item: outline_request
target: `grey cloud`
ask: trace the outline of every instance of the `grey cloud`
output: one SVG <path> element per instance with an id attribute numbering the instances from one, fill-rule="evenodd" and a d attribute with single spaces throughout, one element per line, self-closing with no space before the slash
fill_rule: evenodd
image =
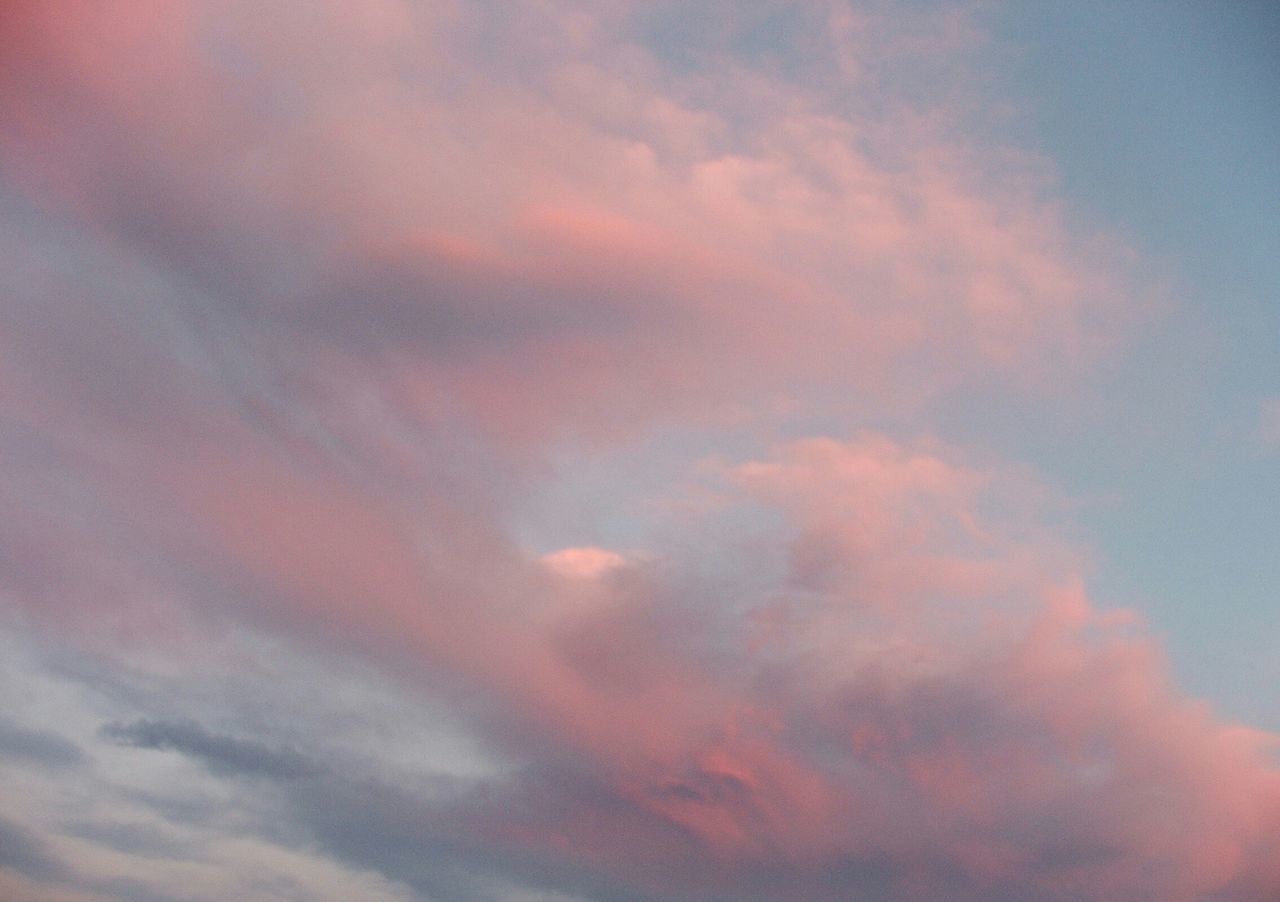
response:
<path id="1" fill-rule="evenodd" d="M 549 285 L 535 273 L 475 271 L 425 247 L 387 261 L 349 260 L 343 271 L 324 281 L 324 290 L 274 311 L 276 319 L 299 333 L 313 333 L 329 341 L 368 350 L 409 345 L 443 356 L 514 344 L 567 332 L 619 330 L 621 315 L 600 298 L 574 296 L 563 286 Z"/>
<path id="2" fill-rule="evenodd" d="M 136 748 L 175 751 L 200 761 L 213 773 L 223 776 L 254 776 L 277 780 L 291 780 L 314 775 L 319 771 L 315 764 L 295 750 L 284 748 L 273 748 L 258 742 L 211 733 L 193 721 L 164 721 L 143 719 L 128 723 L 114 722 L 104 725 L 100 732 L 103 737 L 117 744 Z"/>
<path id="3" fill-rule="evenodd" d="M 62 831 L 67 835 L 87 840 L 128 855 L 157 859 L 175 859 L 189 857 L 191 847 L 167 836 L 164 832 L 149 824 L 114 821 L 80 821 L 64 825 Z"/>
<path id="4" fill-rule="evenodd" d="M 10 868 L 33 880 L 42 881 L 60 881 L 67 877 L 68 871 L 65 865 L 54 857 L 40 838 L 16 822 L 0 817 L 0 868 Z"/>
<path id="5" fill-rule="evenodd" d="M 165 893 L 142 881 L 130 878 L 118 877 L 85 884 L 86 888 L 109 899 L 121 900 L 121 902 L 144 902 L 189 902 L 193 897 L 187 893 L 180 895 Z"/>
<path id="6" fill-rule="evenodd" d="M 25 728 L 8 718 L 0 716 L 0 758 L 32 763 L 55 768 L 65 768 L 82 764 L 85 759 L 83 752 L 76 744 L 56 733 Z"/>
<path id="7" fill-rule="evenodd" d="M 379 782 L 335 778 L 296 784 L 290 790 L 291 814 L 330 856 L 354 866 L 375 871 L 411 887 L 425 898 L 445 902 L 505 902 L 517 887 L 529 893 L 567 893 L 596 902 L 643 902 L 660 898 L 590 868 L 540 854 L 491 833 L 506 811 L 542 806 L 561 807 L 567 794 L 579 797 L 583 808 L 617 806 L 619 801 L 606 792 L 585 785 L 561 786 L 544 793 L 534 793 L 521 783 L 487 783 L 439 797 L 429 797 Z M 548 778 L 533 778 L 537 784 Z"/>

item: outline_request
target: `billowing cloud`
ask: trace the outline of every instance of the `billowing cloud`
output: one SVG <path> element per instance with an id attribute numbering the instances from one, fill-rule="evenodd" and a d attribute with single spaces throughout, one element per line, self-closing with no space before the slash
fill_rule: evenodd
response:
<path id="1" fill-rule="evenodd" d="M 15 514 L 0 525 L 4 627 L 47 700 L 0 724 L 0 764 L 40 774 L 29 822 L 0 825 L 15 839 L 0 878 L 110 897 L 479 899 L 1264 898 L 1280 891 L 1280 789 L 1275 735 L 1224 722 L 1176 690 L 1138 615 L 1089 600 L 1088 554 L 1061 524 L 1070 507 L 1025 467 L 935 438 L 930 415 L 960 394 L 1062 393 L 1148 309 L 1118 242 L 1073 228 L 1043 160 L 999 143 L 972 61 L 986 40 L 971 14 L 951 8 L 900 14 L 828 4 L 593 5 L 375 2 L 287 7 L 153 0 L 65 7 L 11 3 L 0 33 L 0 244 L 19 264 L 0 274 L 0 496 Z M 561 452 L 600 462 L 641 438 L 678 444 L 692 433 L 711 453 L 689 453 L 670 491 L 698 502 L 637 509 L 620 466 L 580 505 L 654 525 L 643 535 L 548 540 L 519 528 L 535 497 L 583 494 Z M 66 819 L 69 797 L 93 808 Z"/>

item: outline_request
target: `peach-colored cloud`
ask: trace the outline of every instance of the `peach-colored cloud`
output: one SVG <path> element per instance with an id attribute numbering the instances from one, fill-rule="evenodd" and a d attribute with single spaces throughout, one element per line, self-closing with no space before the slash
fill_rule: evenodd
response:
<path id="1" fill-rule="evenodd" d="M 539 560 L 554 571 L 569 578 L 586 579 L 596 578 L 626 564 L 626 558 L 617 552 L 602 548 L 587 546 L 567 548 L 541 556 Z"/>

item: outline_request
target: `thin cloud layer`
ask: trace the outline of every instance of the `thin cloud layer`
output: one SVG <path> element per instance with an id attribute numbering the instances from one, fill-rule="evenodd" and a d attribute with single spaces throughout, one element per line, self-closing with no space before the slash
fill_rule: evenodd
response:
<path id="1" fill-rule="evenodd" d="M 14 842 L 0 873 L 17 891 L 81 898 L 430 898 L 434 899 L 1265 898 L 1280 892 L 1278 737 L 1222 721 L 1175 689 L 1139 617 L 1089 600 L 1087 554 L 1060 524 L 1065 506 L 1026 469 L 931 437 L 930 413 L 959 395 L 1064 392 L 1149 309 L 1116 243 L 1071 228 L 1044 162 L 1004 145 L 972 60 L 987 47 L 972 14 L 950 8 L 911 13 L 766 3 L 665 6 L 393 2 L 288 7 L 151 1 L 71 7 L 11 3 L 0 31 L 0 242 L 17 264 L 0 276 L 0 496 L 15 514 L 0 525 L 6 641 L 24 652 L 10 679 L 40 686 L 44 705 L 6 687 L 18 714 L 0 724 L 0 767 L 34 774 L 31 822 L 1 825 Z M 710 436 L 715 458 L 687 462 L 700 502 L 670 513 L 648 549 L 585 535 L 572 547 L 532 547 L 516 526 L 533 496 L 574 490 L 554 461 L 566 446 L 590 456 L 683 429 Z M 743 452 L 743 435 L 788 434 L 820 421 L 836 432 Z M 917 440 L 867 429 L 890 410 Z M 92 810 L 67 819 L 68 799 L 92 800 Z"/>

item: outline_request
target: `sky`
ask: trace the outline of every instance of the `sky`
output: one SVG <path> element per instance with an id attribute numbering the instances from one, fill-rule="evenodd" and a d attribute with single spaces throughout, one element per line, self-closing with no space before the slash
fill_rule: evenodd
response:
<path id="1" fill-rule="evenodd" d="M 30 1 L 0 8 L 0 897 L 21 902 L 283 900 L 630 902 L 737 900 L 1265 900 L 1280 891 L 1280 254 L 1280 17 L 1271 3 L 705 2 L 116 0 L 47 4 Z"/>

